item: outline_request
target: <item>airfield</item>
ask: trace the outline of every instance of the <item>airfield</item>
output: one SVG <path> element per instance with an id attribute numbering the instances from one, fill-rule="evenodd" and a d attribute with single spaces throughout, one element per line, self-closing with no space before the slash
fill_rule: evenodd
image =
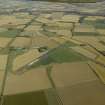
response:
<path id="1" fill-rule="evenodd" d="M 84 14 L 86 15 L 76 13 L 72 13 L 61 11 L 54 11 L 34 12 L 36 11 L 30 12 L 22 11 L 18 10 L 20 11 L 11 12 L 7 14 L 0 14 L 0 96 L 1 94 L 0 101 L 0 105 L 105 105 L 105 98 L 104 100 L 105 94 L 105 16 L 97 14 L 91 15 L 92 11 L 85 10 L 91 14 Z"/>

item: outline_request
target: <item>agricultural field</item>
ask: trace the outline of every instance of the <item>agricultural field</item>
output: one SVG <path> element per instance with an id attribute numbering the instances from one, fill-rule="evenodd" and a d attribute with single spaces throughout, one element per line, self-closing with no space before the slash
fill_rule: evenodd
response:
<path id="1" fill-rule="evenodd" d="M 37 103 L 35 104 L 44 105 L 42 104 L 48 105 L 46 97 L 44 93 L 44 91 L 38 91 L 36 92 L 24 93 L 16 95 L 6 96 L 4 98 L 4 105 L 12 105 L 10 104 L 17 105 L 21 105 L 25 104 L 26 105 L 30 104 L 31 101 L 31 104 Z"/>
<path id="2" fill-rule="evenodd" d="M 40 8 L 34 6 L 34 1 L 29 1 L 28 5 L 25 0 L 22 4 L 18 1 L 14 1 L 15 5 L 8 5 L 12 3 L 5 4 L 3 8 L 1 0 L 0 2 L 0 38 L 0 105 L 78 105 L 105 105 L 105 99 L 104 101 L 105 93 L 105 17 L 101 13 L 97 15 L 97 11 L 102 10 L 100 5 L 97 10 L 94 6 L 91 10 L 87 8 L 87 4 L 69 4 L 70 8 L 69 9 L 68 4 L 63 3 L 57 4 L 52 4 L 48 3 L 43 4 L 39 3 L 41 5 Z M 91 15 L 92 11 L 96 11 L 96 14 Z M 78 2 L 86 2 L 86 0 L 79 0 Z M 87 2 L 96 2 L 96 0 L 90 0 Z M 73 0 L 74 3 L 78 0 Z M 68 10 L 65 10 L 67 5 Z M 77 8 L 77 12 L 72 12 L 76 10 Z M 99 2 L 92 4 L 95 5 Z M 84 7 L 80 6 L 83 5 Z M 58 12 L 57 7 L 59 10 Z"/>
<path id="3" fill-rule="evenodd" d="M 96 0 L 41 0 L 44 1 L 57 2 L 61 2 L 74 3 L 94 3 L 98 1 Z M 34 1 L 36 0 L 32 0 Z"/>

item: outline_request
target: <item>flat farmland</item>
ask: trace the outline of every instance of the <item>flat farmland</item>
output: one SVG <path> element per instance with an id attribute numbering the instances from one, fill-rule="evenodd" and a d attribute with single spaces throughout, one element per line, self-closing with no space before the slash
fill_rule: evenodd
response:
<path id="1" fill-rule="evenodd" d="M 63 87 L 72 86 L 77 84 L 81 84 L 89 81 L 93 81 L 98 79 L 94 73 L 93 73 L 91 69 L 88 65 L 88 64 L 81 62 L 77 62 L 73 63 L 66 63 L 53 65 L 55 66 L 52 68 L 52 72 L 51 75 L 54 82 L 57 88 L 58 87 Z M 75 77 L 76 75 L 76 79 Z"/>
<path id="2" fill-rule="evenodd" d="M 97 34 L 96 30 L 94 26 L 85 24 L 86 25 L 82 24 L 84 25 L 80 24 L 77 23 L 75 26 L 75 28 L 73 32 L 73 35 L 77 35 L 78 37 L 78 35 L 82 36 L 82 35 L 84 36 L 89 35 L 87 36 L 91 35 L 90 36 L 98 35 L 98 32 Z"/>
<path id="3" fill-rule="evenodd" d="M 4 103 L 2 104 L 7 105 L 31 105 L 36 104 L 41 105 L 45 104 L 43 105 L 48 105 L 46 97 L 44 93 L 44 91 L 32 91 L 34 92 L 30 92 L 18 94 L 9 95 L 8 97 L 8 95 L 4 96 Z"/>
<path id="4" fill-rule="evenodd" d="M 87 58 L 94 59 L 98 56 L 93 53 L 94 52 L 88 51 L 88 49 L 83 48 L 76 46 L 77 47 L 72 47 L 73 50 L 87 57 Z"/>
<path id="5" fill-rule="evenodd" d="M 81 16 L 77 15 L 66 15 L 64 16 L 63 16 L 61 21 L 70 22 L 75 22 L 75 23 L 79 22 Z"/>
<path id="6" fill-rule="evenodd" d="M 5 70 L 7 63 L 8 55 L 0 55 L 0 70 Z"/>
<path id="7" fill-rule="evenodd" d="M 105 80 L 105 36 L 104 32 L 105 26 L 105 16 L 95 16 L 102 14 L 103 11 L 99 12 L 102 7 L 104 11 L 104 5 L 99 7 L 100 4 L 94 6 L 93 8 L 86 4 L 82 6 L 82 4 L 76 4 L 74 3 L 69 5 L 61 3 L 60 4 L 50 3 L 44 3 L 45 8 L 41 2 L 37 5 L 29 1 L 27 5 L 23 3 L 27 2 L 25 1 L 18 5 L 18 1 L 13 3 L 14 7 L 10 9 L 9 3 L 5 9 L 5 13 L 1 12 L 0 19 L 0 93 L 2 93 L 3 97 L 0 97 L 0 101 L 4 101 L 3 105 L 59 105 L 60 102 L 63 105 L 104 105 L 105 103 L 104 99 L 105 95 L 105 86 L 104 88 Z M 21 4 L 22 8 L 18 8 Z M 1 11 L 5 7 L 2 7 Z M 91 13 L 91 16 L 87 13 Z M 98 10 L 98 14 L 94 13 L 97 12 Z M 93 11 L 94 15 L 92 15 Z"/>
<path id="8" fill-rule="evenodd" d="M 23 54 L 16 57 L 13 62 L 13 70 L 15 71 L 22 68 L 23 67 L 32 62 L 36 60 L 41 56 L 44 54 L 37 51 L 39 50 L 35 49 L 32 49 L 27 52 Z"/>
<path id="9" fill-rule="evenodd" d="M 9 43 L 10 41 L 11 43 L 12 38 L 8 38 L 0 37 L 0 46 L 1 48 L 5 48 Z"/>
<path id="10" fill-rule="evenodd" d="M 70 104 L 78 105 L 76 104 L 81 105 L 85 105 L 83 104 L 88 105 L 104 105 L 105 101 L 104 99 L 105 95 L 105 88 L 103 84 L 99 81 L 95 80 L 97 81 L 92 81 L 79 84 L 72 86 L 70 86 L 62 88 L 58 88 L 59 94 L 61 98 L 64 105 L 72 105 Z"/>
<path id="11" fill-rule="evenodd" d="M 57 48 L 53 51 L 48 53 L 47 54 L 47 55 L 41 58 L 39 62 L 39 65 L 46 65 L 54 63 L 64 63 L 67 62 L 65 63 L 70 62 L 85 61 L 87 61 L 87 58 L 84 56 L 76 52 L 69 48 L 69 49 L 65 47 L 62 46 Z"/>
<path id="12" fill-rule="evenodd" d="M 10 74 L 10 73 L 8 74 L 5 88 L 4 94 L 7 95 L 17 94 L 29 92 L 38 91 L 46 89 L 51 88 L 51 85 L 46 72 L 45 68 L 39 67 L 41 68 L 26 70 L 28 71 L 22 74 L 21 75 L 21 71 L 19 76 L 18 72 L 17 75 Z"/>
<path id="13" fill-rule="evenodd" d="M 18 34 L 19 36 L 20 30 L 18 29 L 10 29 L 12 30 L 8 30 L 1 32 L 0 33 L 0 37 L 15 38 Z"/>
<path id="14" fill-rule="evenodd" d="M 14 16 L 10 16 L 6 15 L 8 16 L 2 15 L 0 21 L 0 26 L 7 25 L 10 23 L 14 25 L 24 24 L 28 22 L 30 19 L 19 19 Z"/>
<path id="15" fill-rule="evenodd" d="M 14 41 L 12 42 L 10 46 L 16 48 L 28 48 L 31 44 L 31 38 L 23 37 L 16 37 Z"/>
<path id="16" fill-rule="evenodd" d="M 50 49 L 53 48 L 57 47 L 59 44 L 55 41 L 46 36 L 39 35 L 35 35 L 37 36 L 32 37 L 32 46 L 39 47 L 40 48 L 41 47 L 45 47 L 43 46 L 50 48 Z"/>
<path id="17" fill-rule="evenodd" d="M 100 79 L 101 81 L 102 79 L 102 81 L 105 85 L 105 68 L 102 66 L 93 62 L 89 62 L 89 64 L 97 75 Z"/>

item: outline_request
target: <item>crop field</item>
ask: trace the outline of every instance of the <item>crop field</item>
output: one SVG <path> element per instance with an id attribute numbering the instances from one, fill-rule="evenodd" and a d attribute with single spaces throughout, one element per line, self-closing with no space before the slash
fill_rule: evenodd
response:
<path id="1" fill-rule="evenodd" d="M 31 62 L 32 62 L 37 59 L 41 56 L 43 55 L 43 53 L 39 53 L 36 49 L 32 49 L 34 50 L 31 50 L 23 54 L 19 55 L 14 59 L 13 66 L 13 70 L 17 70 L 26 65 L 30 63 Z"/>
<path id="2" fill-rule="evenodd" d="M 28 37 L 24 38 L 26 37 L 18 37 L 14 40 L 13 44 L 12 42 L 10 46 L 13 47 L 17 48 L 18 47 L 22 48 L 27 47 L 29 47 L 31 43 L 31 38 L 26 38 Z"/>
<path id="3" fill-rule="evenodd" d="M 47 75 L 45 68 L 39 67 L 41 68 L 33 69 L 32 69 L 28 72 L 26 72 L 22 75 L 18 75 L 20 76 L 16 75 L 16 76 L 12 74 L 9 74 L 7 78 L 7 82 L 5 88 L 4 94 L 6 95 L 17 94 L 29 92 L 34 91 L 38 91 L 51 88 L 52 87 Z M 20 70 L 20 74 L 22 73 Z M 27 83 L 28 81 L 28 85 Z"/>
<path id="4" fill-rule="evenodd" d="M 95 81 L 87 82 L 82 84 L 78 84 L 73 86 L 70 86 L 62 88 L 58 88 L 59 93 L 62 99 L 62 101 L 64 105 L 70 104 L 74 104 L 85 105 L 83 104 L 87 105 L 93 103 L 91 104 L 100 105 L 98 104 L 104 105 L 105 101 L 103 97 L 105 96 L 104 85 L 101 84 L 99 80 L 98 82 L 97 80 Z M 92 101 L 88 101 L 90 100 L 92 99 Z M 70 100 L 72 101 L 69 101 Z"/>
<path id="5" fill-rule="evenodd" d="M 5 70 L 5 69 L 7 62 L 8 56 L 6 55 L 0 55 L 0 70 Z"/>
<path id="6" fill-rule="evenodd" d="M 14 95 L 6 96 L 4 98 L 4 103 L 2 104 L 7 105 L 24 105 L 22 104 L 26 105 L 30 105 L 28 104 L 33 105 L 35 103 L 39 105 L 44 105 L 42 104 L 47 105 L 48 105 L 47 102 L 45 95 L 43 91 L 39 91 L 35 92 L 31 92 Z"/>
<path id="7" fill-rule="evenodd" d="M 60 2 L 73 3 L 94 3 L 98 1 L 96 0 L 42 0 L 40 1 L 45 1 L 56 2 Z M 36 0 L 34 0 L 32 0 L 34 1 Z M 38 1 L 40 0 L 37 0 Z"/>
<path id="8" fill-rule="evenodd" d="M 8 38 L 0 37 L 0 46 L 1 48 L 5 48 L 9 43 L 12 39 L 13 38 Z"/>
<path id="9" fill-rule="evenodd" d="M 87 17 L 86 20 L 85 18 L 83 22 L 87 24 L 93 25 L 95 28 L 104 29 L 105 28 L 105 24 L 103 23 L 105 23 L 105 19 L 101 17 L 97 18 L 97 16 L 95 20 L 90 19 L 93 17 Z"/>
<path id="10" fill-rule="evenodd" d="M 60 63 L 69 62 L 84 61 L 88 59 L 89 58 L 87 58 L 84 56 L 78 53 L 77 53 L 71 49 L 63 48 L 65 47 L 62 47 L 58 48 L 53 51 L 48 53 L 46 56 L 41 58 L 38 63 L 35 64 L 35 66 L 38 65 L 47 65 L 53 63 Z"/>
<path id="11" fill-rule="evenodd" d="M 3 0 L 6 2 L 0 1 L 0 105 L 78 105 L 105 105 L 105 16 L 103 11 L 105 10 L 105 1 L 94 3 L 96 0 L 59 0 L 55 2 L 34 1 L 10 0 Z M 85 3 L 90 2 L 92 3 Z"/>
<path id="12" fill-rule="evenodd" d="M 14 29 L 10 29 L 12 30 L 8 30 L 6 31 L 0 32 L 0 37 L 8 37 L 13 38 L 17 36 L 19 34 L 20 30 Z"/>
<path id="13" fill-rule="evenodd" d="M 96 74 L 95 76 L 94 74 L 86 63 L 78 62 L 74 62 L 76 63 L 68 63 L 58 64 L 54 65 L 53 70 L 52 68 L 52 72 L 51 74 L 56 86 L 59 87 L 63 87 L 72 86 L 77 84 L 81 84 L 85 82 L 96 80 L 97 80 Z M 76 75 L 76 79 L 73 75 L 73 74 Z"/>
<path id="14" fill-rule="evenodd" d="M 47 48 L 51 49 L 55 47 L 60 46 L 58 45 L 60 44 L 55 41 L 51 39 L 49 39 L 49 37 L 41 35 L 35 35 L 37 36 L 33 36 L 32 41 L 32 46 L 35 46 L 40 48 L 41 47 L 49 47 Z"/>

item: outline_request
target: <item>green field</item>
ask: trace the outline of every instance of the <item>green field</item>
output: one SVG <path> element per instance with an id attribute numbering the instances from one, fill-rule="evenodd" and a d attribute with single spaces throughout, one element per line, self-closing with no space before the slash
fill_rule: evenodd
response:
<path id="1" fill-rule="evenodd" d="M 11 37 L 12 38 L 17 36 L 18 34 L 19 36 L 20 30 L 16 29 L 11 29 L 13 30 L 9 30 L 2 32 L 0 32 L 0 37 Z"/>
<path id="2" fill-rule="evenodd" d="M 41 58 L 40 59 L 39 61 L 31 66 L 33 69 L 33 67 L 37 67 L 41 65 L 47 65 L 53 63 L 58 63 L 71 62 L 80 61 L 84 61 L 88 59 L 84 56 L 83 56 L 80 54 L 74 51 L 70 48 L 68 48 L 70 43 L 69 44 L 65 43 L 67 44 L 60 46 L 62 47 L 57 48 L 52 51 L 48 52 L 46 55 Z M 74 46 L 73 43 L 72 45 Z"/>
<path id="3" fill-rule="evenodd" d="M 93 25 L 97 30 L 97 28 L 100 29 L 105 29 L 105 19 L 98 19 L 95 21 L 87 20 L 83 20 L 83 23 L 90 25 Z"/>
<path id="4" fill-rule="evenodd" d="M 81 55 L 75 52 L 70 49 L 69 49 L 62 47 L 63 48 L 59 48 L 52 52 L 48 54 L 48 55 L 46 59 L 42 59 L 41 62 L 44 66 L 45 65 L 51 63 L 57 63 L 70 62 L 77 61 L 86 60 L 84 59 L 86 58 Z"/>

